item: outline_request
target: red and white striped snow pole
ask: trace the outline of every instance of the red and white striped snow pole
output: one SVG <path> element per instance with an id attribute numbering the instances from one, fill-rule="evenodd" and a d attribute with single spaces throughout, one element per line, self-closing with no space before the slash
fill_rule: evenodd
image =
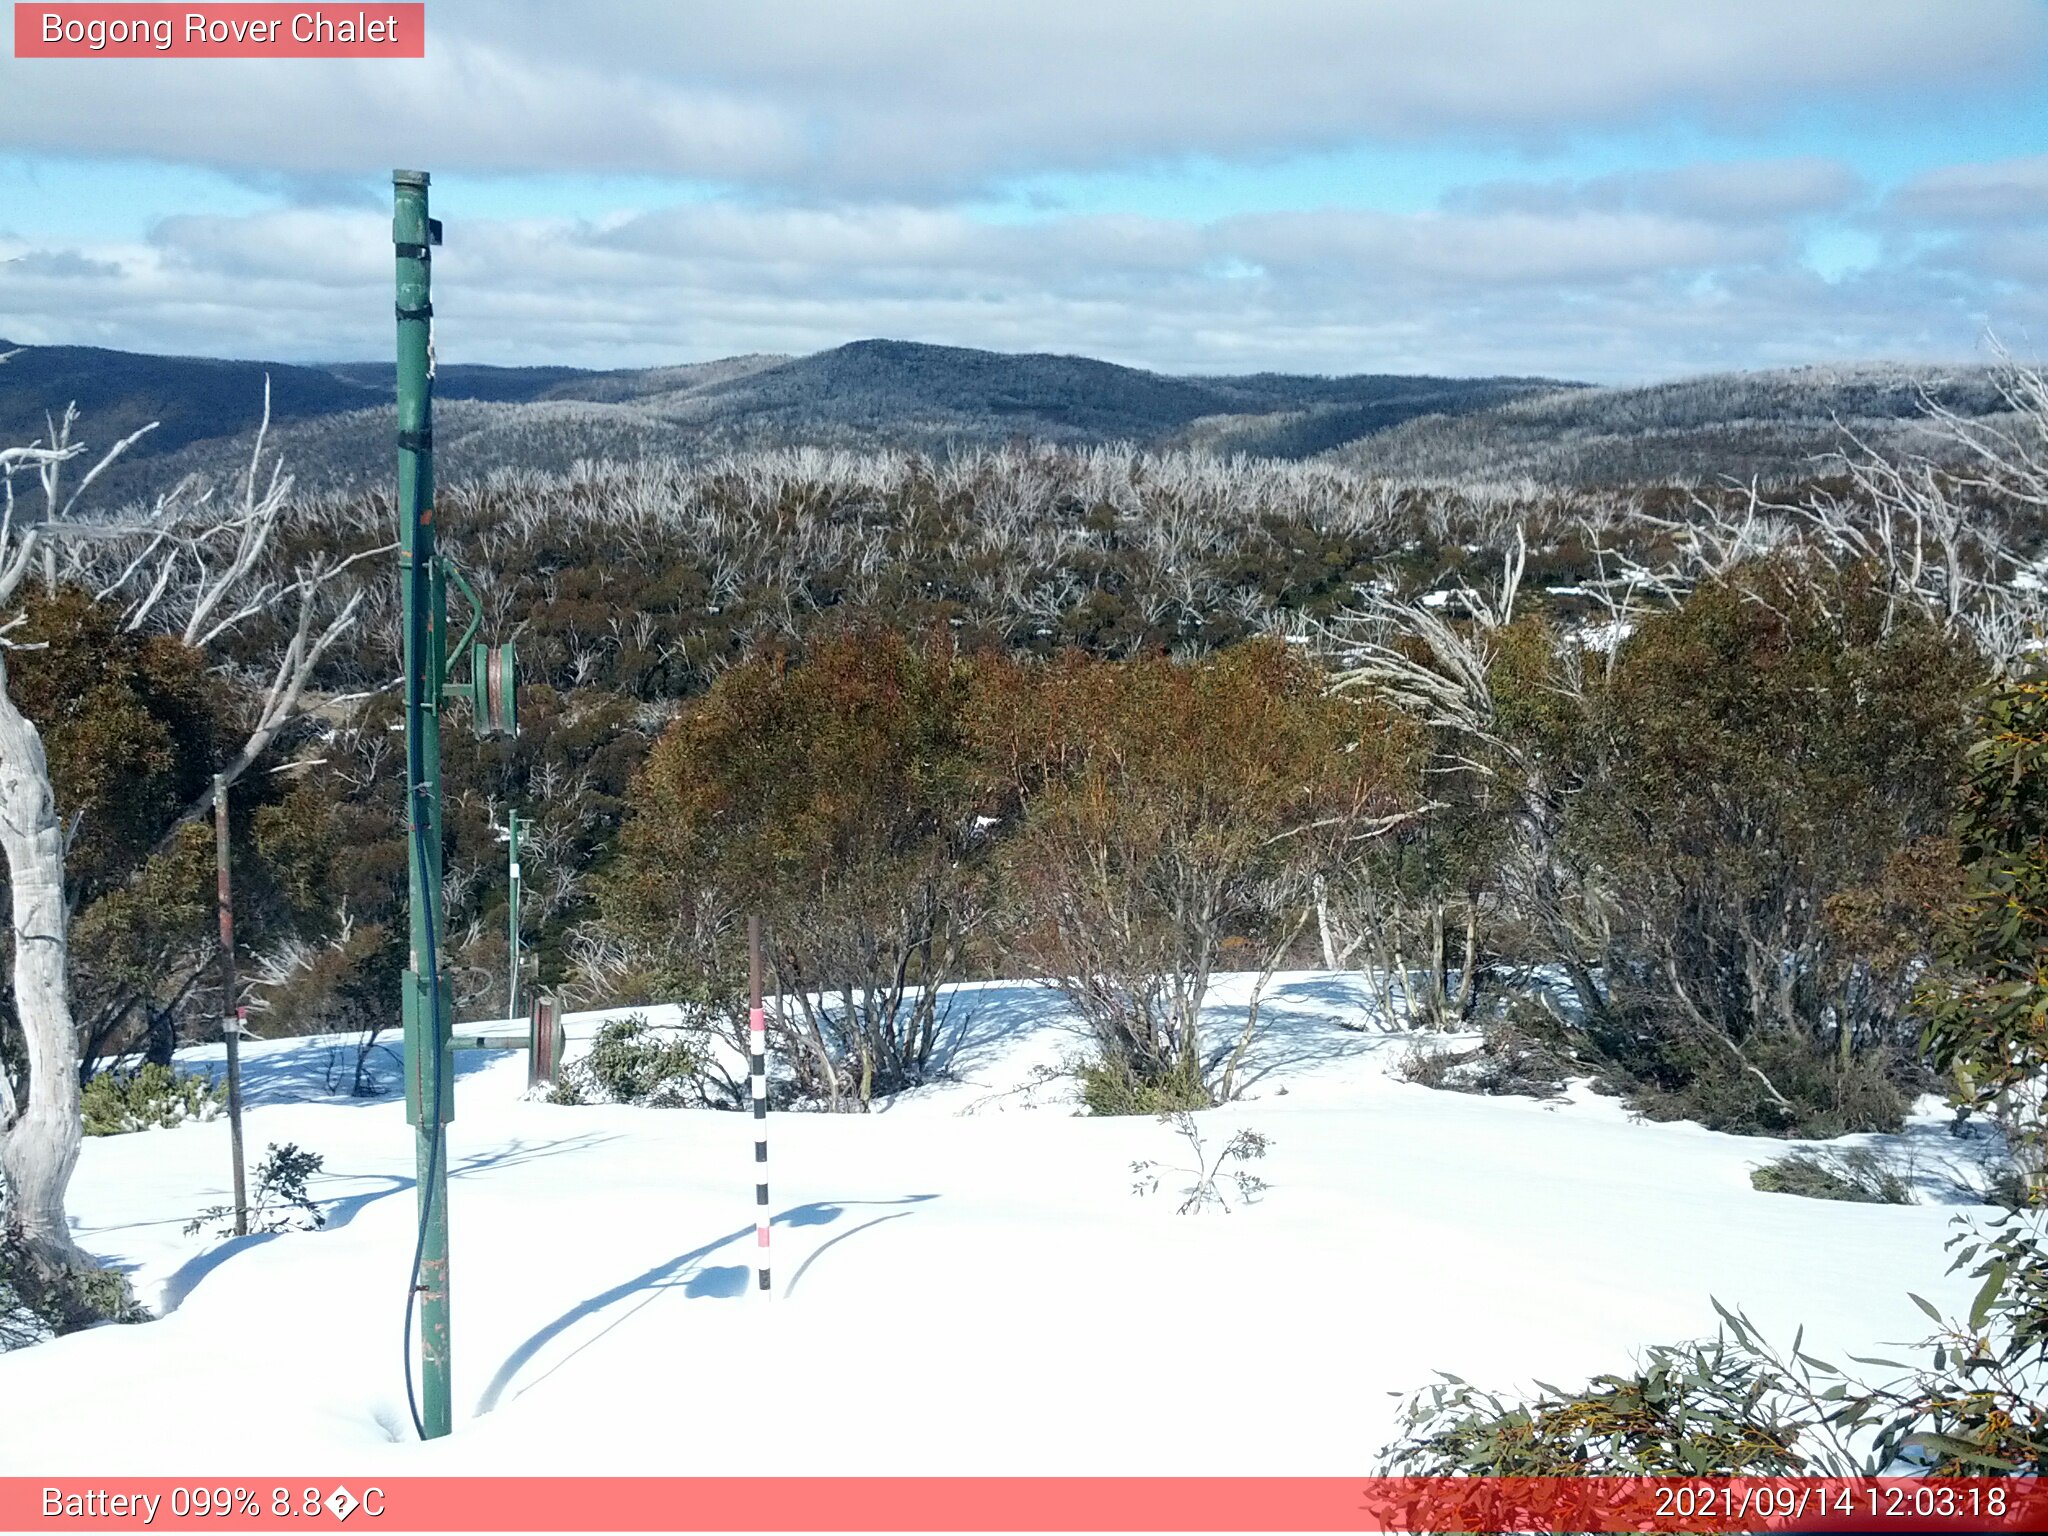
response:
<path id="1" fill-rule="evenodd" d="M 756 1128 L 755 1151 L 756 1193 L 756 1267 L 758 1291 L 770 1293 L 770 1224 L 766 1129 L 767 1087 L 766 1067 L 767 1039 L 763 1004 L 759 917 L 748 917 L 750 988 L 749 1038 L 752 1105 Z"/>

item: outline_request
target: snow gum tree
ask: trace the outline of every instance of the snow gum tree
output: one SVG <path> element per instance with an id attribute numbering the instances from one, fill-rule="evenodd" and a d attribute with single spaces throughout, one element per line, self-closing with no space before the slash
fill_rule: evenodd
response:
<path id="1" fill-rule="evenodd" d="M 1946 915 L 1937 939 L 1938 966 L 1924 979 L 1916 997 L 1927 1020 L 1926 1041 L 1938 1065 L 1953 1075 L 1959 1104 L 1986 1112 L 2003 1130 L 2033 1199 L 2048 1197 L 2048 1121 L 2044 1121 L 2044 1096 L 2048 1096 L 2048 854 L 2048 680 L 2021 677 L 1990 689 L 1980 716 L 1979 737 L 1969 751 L 1956 833 L 1969 874 L 1968 889 Z"/>
<path id="2" fill-rule="evenodd" d="M 621 942 L 683 968 L 662 978 L 670 986 L 701 980 L 706 956 L 739 965 L 735 926 L 750 911 L 764 917 L 771 967 L 793 1013 L 791 1056 L 807 1092 L 832 1108 L 867 1108 L 873 1097 L 921 1082 L 938 1041 L 942 985 L 957 977 L 983 910 L 979 897 L 984 848 L 974 816 L 979 778 L 961 707 L 969 672 L 943 637 L 923 646 L 888 630 L 858 629 L 818 638 L 798 661 L 764 654 L 731 669 L 655 747 L 636 787 L 616 869 L 601 884 L 607 927 Z"/>
<path id="3" fill-rule="evenodd" d="M 1911 905 L 1922 865 L 1943 863 L 1953 772 L 1967 739 L 1965 702 L 1983 677 L 1982 665 L 1960 641 L 1913 614 L 1884 625 L 1884 596 L 1860 568 L 1823 582 L 1769 565 L 1742 569 L 1743 587 L 1704 585 L 1678 610 L 1646 620 L 1593 698 L 1600 758 L 1574 808 L 1572 835 L 1607 879 L 1619 913 L 1603 963 L 1615 1047 L 1669 1089 L 1699 1079 L 1712 1059 L 1736 1073 L 1721 1097 L 1723 1112 L 1769 1132 L 1810 1125 L 1818 1132 L 1886 1124 L 1901 1103 L 1887 1079 L 1908 1077 L 1912 1030 L 1903 1018 L 1920 951 L 1870 942 L 1865 909 Z"/>
<path id="4" fill-rule="evenodd" d="M 1095 1034 L 1099 1057 L 1084 1076 L 1084 1093 L 1097 1112 L 1159 1112 L 1199 1107 L 1230 1097 L 1257 1029 L 1263 985 L 1303 937 L 1316 907 L 1316 881 L 1353 847 L 1407 821 L 1417 810 L 1417 728 L 1376 701 L 1332 694 L 1320 667 L 1262 639 L 1185 664 L 1157 656 L 1107 664 L 1072 657 L 1048 666 L 1004 669 L 1005 689 L 985 688 L 977 700 L 990 759 L 1009 782 L 1002 861 L 1017 953 L 1064 992 Z M 1205 1045 L 1199 1025 L 1211 975 L 1225 968 L 1251 969 L 1259 978 L 1247 1016 L 1233 1038 Z"/>

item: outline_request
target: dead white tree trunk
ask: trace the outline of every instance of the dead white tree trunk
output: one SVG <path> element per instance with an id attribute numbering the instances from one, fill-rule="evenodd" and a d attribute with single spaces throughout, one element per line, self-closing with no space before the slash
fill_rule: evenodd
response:
<path id="1" fill-rule="evenodd" d="M 34 725 L 22 716 L 6 691 L 4 663 L 0 663 L 0 846 L 6 857 L 11 899 L 14 1001 L 27 1044 L 28 1092 L 25 1107 L 16 1108 L 11 1090 L 0 1107 L 0 1168 L 7 1185 L 6 1222 L 35 1263 L 53 1271 L 83 1262 L 69 1232 L 63 1199 L 79 1153 L 81 1137 L 77 1040 L 72 1023 L 67 974 L 68 913 L 63 880 L 64 830 L 57 814 L 42 741 Z"/>
<path id="2" fill-rule="evenodd" d="M 53 1271 L 71 1267 L 81 1259 L 70 1235 L 63 1201 L 81 1142 L 77 1042 L 68 993 L 68 912 L 63 883 L 64 830 L 57 816 L 44 747 L 37 729 L 16 708 L 7 690 L 4 665 L 0 665 L 0 846 L 8 865 L 16 1016 L 23 1032 L 28 1070 L 25 1098 L 9 1090 L 0 1106 L 0 1174 L 6 1181 L 5 1226 L 36 1266 Z M 4 508 L 0 508 L 0 606 L 9 605 L 35 561 L 47 520 L 33 519 L 15 502 L 14 475 L 28 467 L 37 471 L 48 507 L 55 508 L 60 467 L 80 450 L 68 442 L 73 417 L 68 411 L 61 429 L 53 423 L 51 445 L 0 450 L 0 478 L 5 484 Z M 0 647 L 14 621 L 0 624 Z"/>

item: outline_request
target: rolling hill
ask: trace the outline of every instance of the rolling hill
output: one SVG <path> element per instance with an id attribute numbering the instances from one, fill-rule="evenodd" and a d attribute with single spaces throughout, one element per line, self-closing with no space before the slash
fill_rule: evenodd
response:
<path id="1" fill-rule="evenodd" d="M 1926 422 L 1929 402 L 1966 417 L 1995 420 L 2007 411 L 1994 369 L 1873 364 L 1849 367 L 1812 367 L 1707 376 L 1634 388 L 1589 388 L 1523 395 L 1470 413 L 1420 415 L 1336 447 L 1327 457 L 1355 469 L 1401 481 L 1470 484 L 1475 482 L 1583 485 L 1792 478 L 1812 471 L 1823 456 L 1850 448 L 1852 439 L 1884 452 L 1938 454 L 1944 448 Z"/>
<path id="2" fill-rule="evenodd" d="M 1392 481 L 1553 486 L 1798 478 L 1854 438 L 1885 451 L 1935 450 L 1923 413 L 1930 399 L 1968 417 L 1995 418 L 2005 408 L 1993 369 L 1870 365 L 1714 375 L 1632 388 L 1597 388 L 1531 377 L 1453 378 L 1375 374 L 1172 376 L 1078 356 L 997 352 L 868 339 L 802 358 L 760 354 L 668 367 L 599 371 L 560 367 L 442 366 L 436 375 L 438 468 L 444 484 L 507 468 L 560 472 L 579 460 L 683 457 L 796 445 L 941 453 L 1017 442 L 1085 446 L 1121 441 L 1155 449 L 1295 459 L 1321 457 Z M 0 371 L 0 442 L 25 442 L 45 432 L 46 414 L 76 400 L 86 442 L 103 445 L 154 419 L 162 424 L 103 485 L 111 500 L 139 497 L 188 472 L 223 478 L 243 465 L 270 378 L 273 440 L 304 487 L 334 489 L 380 483 L 391 471 L 392 366 L 385 364 L 285 365 L 51 347 L 21 349 Z"/>
<path id="3" fill-rule="evenodd" d="M 1392 375 L 1176 377 L 1075 356 L 999 353 L 870 339 L 802 358 L 756 355 L 676 367 L 612 371 L 448 365 L 438 369 L 436 387 L 443 479 L 511 466 L 558 470 L 579 459 L 663 453 L 680 456 L 795 444 L 907 448 L 935 452 L 1021 440 L 1081 445 L 1120 441 L 1300 458 L 1426 413 L 1445 418 L 1570 386 L 1543 379 L 1451 379 Z M 124 495 L 187 471 L 222 474 L 242 459 L 260 414 L 264 374 L 271 376 L 275 441 L 304 483 L 331 487 L 370 481 L 389 473 L 390 365 L 361 363 L 316 367 L 147 356 L 85 348 L 25 348 L 0 370 L 0 441 L 24 441 L 44 431 L 44 412 L 76 399 L 91 442 L 105 442 L 154 418 L 163 422 L 112 487 Z"/>

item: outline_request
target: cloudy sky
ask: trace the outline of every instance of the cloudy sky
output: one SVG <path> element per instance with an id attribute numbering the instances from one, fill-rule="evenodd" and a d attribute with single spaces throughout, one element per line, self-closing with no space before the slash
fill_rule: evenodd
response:
<path id="1" fill-rule="evenodd" d="M 390 348 L 389 169 L 427 167 L 448 240 L 436 263 L 437 350 L 446 361 L 636 366 L 756 352 L 809 352 L 867 336 L 1084 354 L 1171 371 L 1533 373 L 1619 383 L 1717 369 L 1875 358 L 1961 360 L 1985 356 L 1987 333 L 2026 357 L 2048 354 L 2048 2 L 2033 0 L 1189 0 L 586 0 L 429 0 L 423 61 L 0 60 L 0 337 L 290 361 L 385 358 Z"/>

